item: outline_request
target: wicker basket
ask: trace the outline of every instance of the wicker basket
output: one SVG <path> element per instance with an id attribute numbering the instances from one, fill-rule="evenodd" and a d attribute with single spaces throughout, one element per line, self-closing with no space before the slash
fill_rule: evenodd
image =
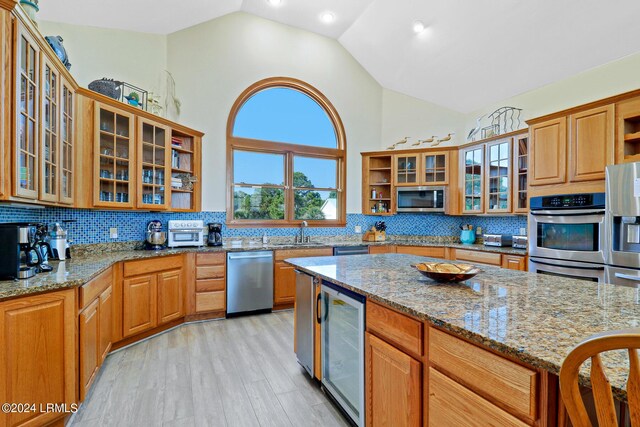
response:
<path id="1" fill-rule="evenodd" d="M 103 78 L 103 79 L 92 81 L 88 86 L 89 89 L 114 99 L 120 99 L 121 95 L 121 88 L 122 82 L 111 79 Z"/>

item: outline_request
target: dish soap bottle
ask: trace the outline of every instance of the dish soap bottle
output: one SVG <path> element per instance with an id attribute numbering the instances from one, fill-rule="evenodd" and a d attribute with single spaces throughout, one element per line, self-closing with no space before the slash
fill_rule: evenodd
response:
<path id="1" fill-rule="evenodd" d="M 262 241 L 263 245 L 266 245 L 268 242 L 268 238 L 266 234 L 266 232 L 264 232 L 262 237 Z"/>

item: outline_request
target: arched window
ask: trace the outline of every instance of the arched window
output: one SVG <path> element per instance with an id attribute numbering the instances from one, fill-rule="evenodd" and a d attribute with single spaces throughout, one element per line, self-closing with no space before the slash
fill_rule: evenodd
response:
<path id="1" fill-rule="evenodd" d="M 305 219 L 311 226 L 344 226 L 346 214 L 345 203 L 345 184 L 346 158 L 345 135 L 342 123 L 334 107 L 318 90 L 306 83 L 295 79 L 278 77 L 262 80 L 247 88 L 234 103 L 227 123 L 227 223 L 232 226 L 251 226 L 260 225 L 283 226 L 297 226 Z"/>

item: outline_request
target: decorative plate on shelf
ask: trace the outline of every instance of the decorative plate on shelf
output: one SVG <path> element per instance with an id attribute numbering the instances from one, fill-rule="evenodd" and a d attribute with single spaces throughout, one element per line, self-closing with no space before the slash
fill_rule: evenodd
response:
<path id="1" fill-rule="evenodd" d="M 460 264 L 436 262 L 430 262 L 428 263 L 419 263 L 421 264 L 411 265 L 422 274 L 438 282 L 458 282 L 470 279 L 482 271 L 480 268 L 467 264 Z"/>

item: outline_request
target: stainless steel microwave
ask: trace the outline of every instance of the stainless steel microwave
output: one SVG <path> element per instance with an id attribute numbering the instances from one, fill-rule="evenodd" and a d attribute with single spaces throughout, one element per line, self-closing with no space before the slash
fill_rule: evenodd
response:
<path id="1" fill-rule="evenodd" d="M 397 187 L 397 212 L 445 212 L 445 204 L 446 188 L 442 186 L 418 186 L 414 187 Z"/>

